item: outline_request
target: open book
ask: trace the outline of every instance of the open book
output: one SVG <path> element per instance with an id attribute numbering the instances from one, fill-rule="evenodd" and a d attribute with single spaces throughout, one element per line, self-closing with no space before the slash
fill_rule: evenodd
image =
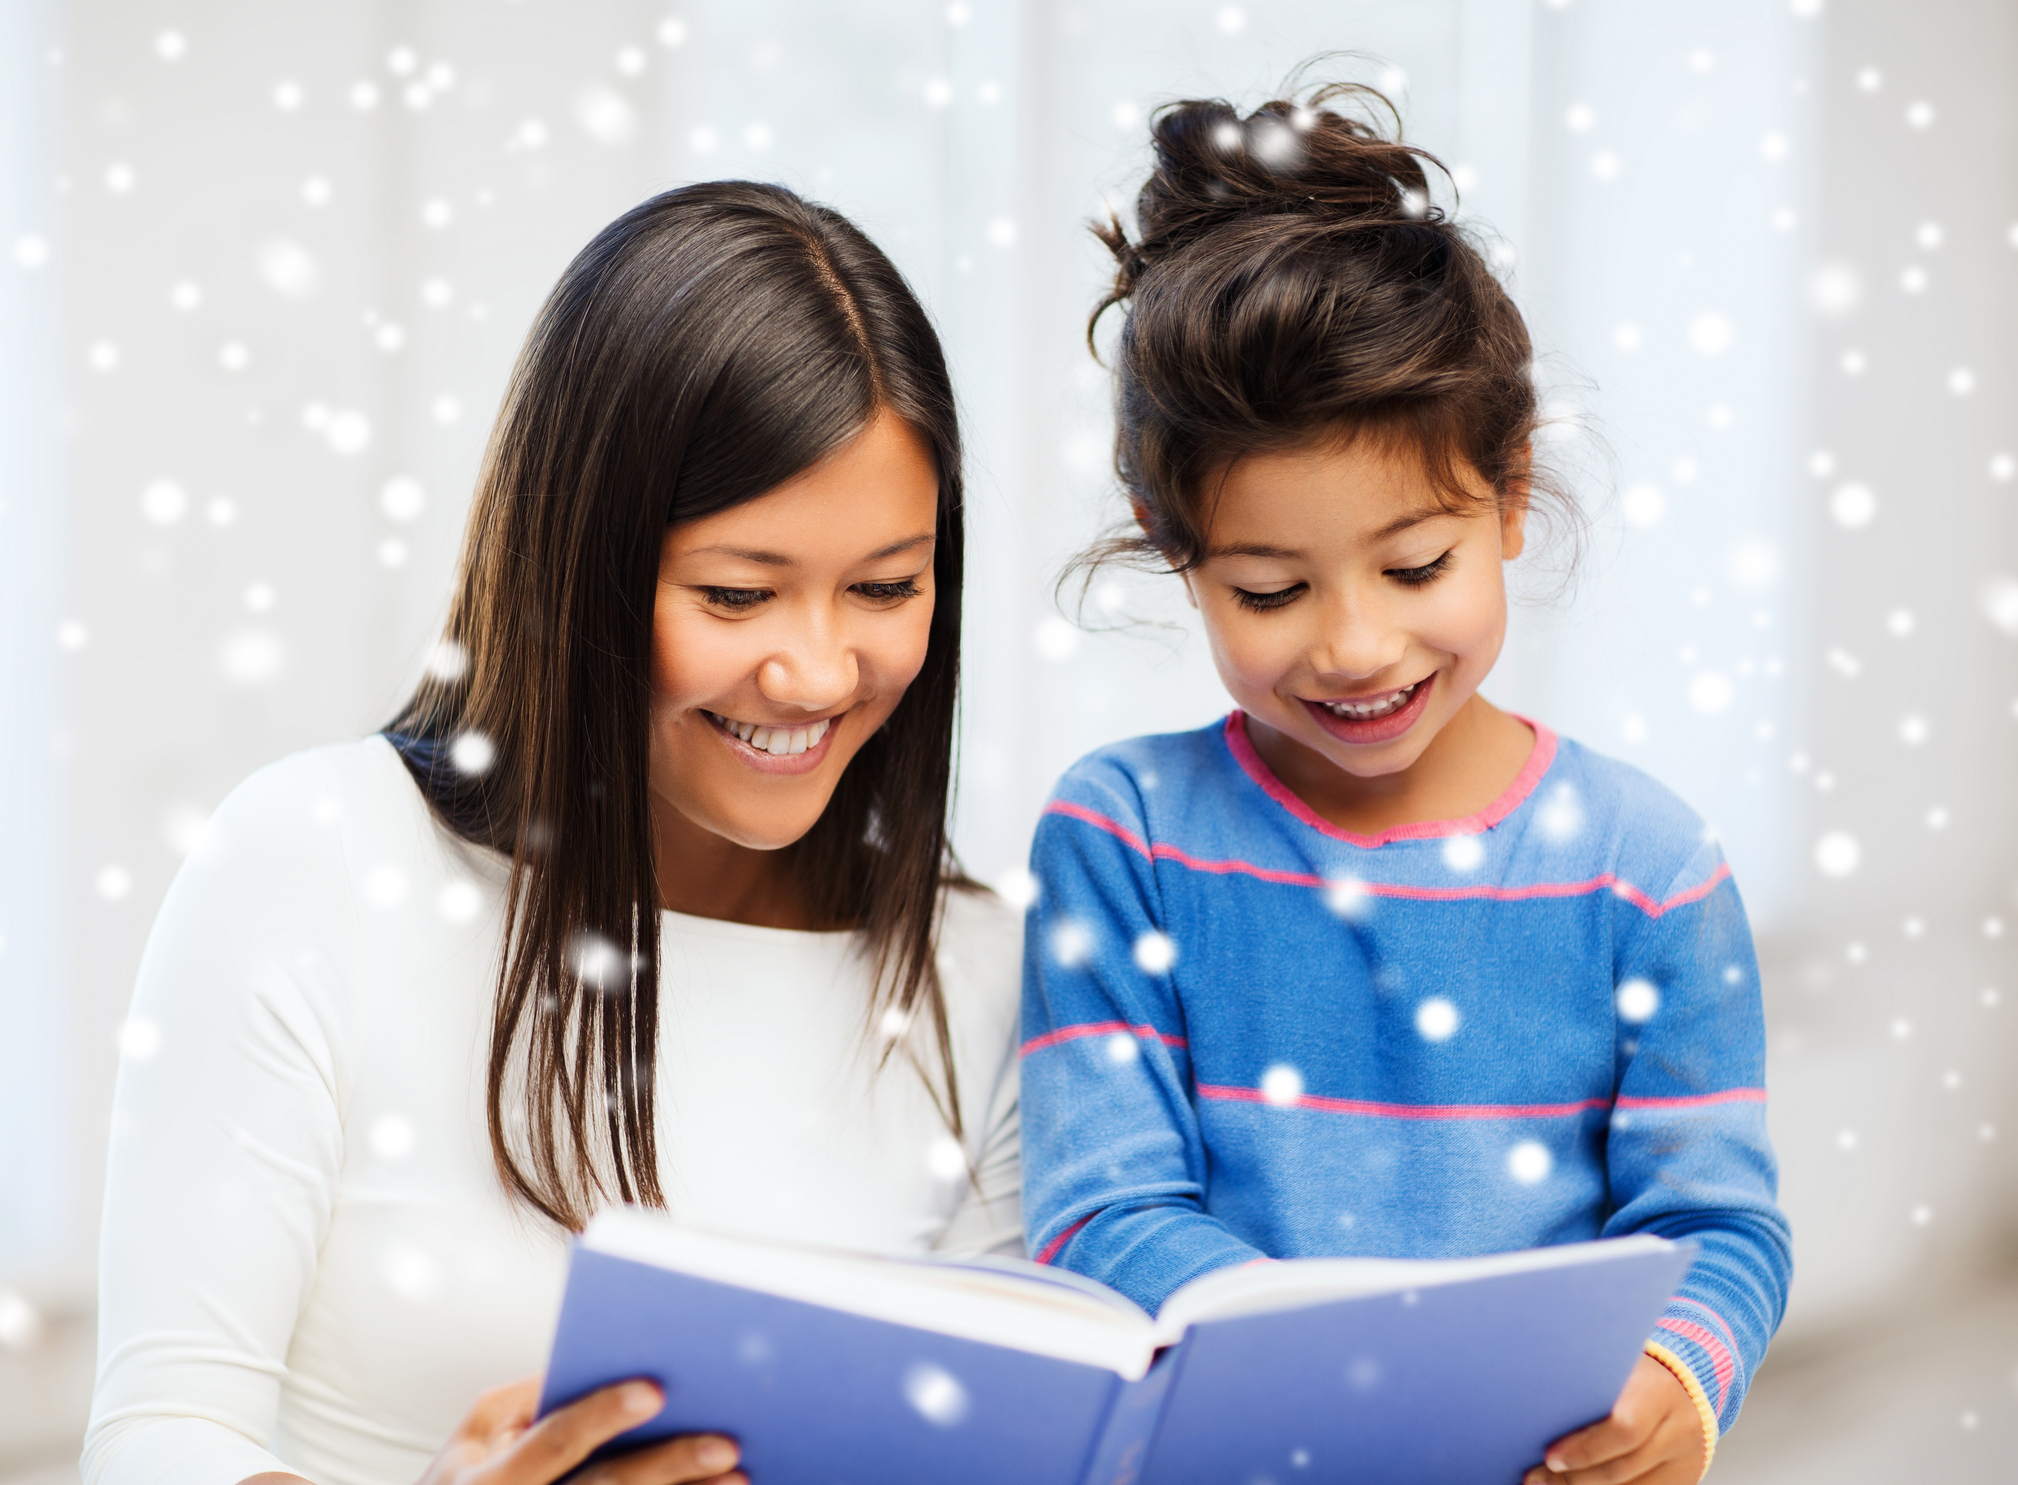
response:
<path id="1" fill-rule="evenodd" d="M 1116 1293 L 1069 1273 L 1015 1260 L 878 1257 L 710 1234 L 652 1212 L 620 1208 L 597 1217 L 576 1245 L 542 1401 L 543 1413 L 615 1381 L 643 1375 L 665 1387 L 663 1413 L 616 1442 L 622 1448 L 696 1430 L 736 1436 L 754 1485 L 1288 1485 L 1359 1478 L 1397 1485 L 1513 1485 L 1553 1439 L 1606 1414 L 1695 1248 L 1645 1236 L 1458 1260 L 1303 1259 L 1217 1271 L 1182 1287 L 1153 1318 Z"/>

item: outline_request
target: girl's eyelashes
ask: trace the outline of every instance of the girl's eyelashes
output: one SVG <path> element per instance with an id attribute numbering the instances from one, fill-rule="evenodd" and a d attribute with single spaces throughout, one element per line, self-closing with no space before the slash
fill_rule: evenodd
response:
<path id="1" fill-rule="evenodd" d="M 1420 586 L 1432 581 L 1451 566 L 1452 551 L 1447 550 L 1431 562 L 1418 567 L 1387 569 L 1385 575 L 1411 587 Z"/>
<path id="2" fill-rule="evenodd" d="M 1308 589 L 1308 584 L 1299 582 L 1281 590 L 1270 592 L 1258 592 L 1234 587 L 1233 591 L 1236 602 L 1241 608 L 1257 613 L 1282 608 Z"/>

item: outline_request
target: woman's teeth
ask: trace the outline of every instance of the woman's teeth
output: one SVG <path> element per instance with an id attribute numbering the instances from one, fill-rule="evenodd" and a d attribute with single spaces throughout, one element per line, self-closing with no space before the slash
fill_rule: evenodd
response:
<path id="1" fill-rule="evenodd" d="M 769 726 L 735 721 L 710 712 L 708 716 L 721 728 L 756 750 L 775 756 L 787 756 L 801 754 L 819 744 L 831 725 L 831 718 L 800 727 Z"/>
<path id="2" fill-rule="evenodd" d="M 1419 682 L 1385 696 L 1362 702 L 1340 702 L 1324 703 L 1327 709 L 1340 718 L 1356 720 L 1367 720 L 1389 715 L 1407 704 Z"/>

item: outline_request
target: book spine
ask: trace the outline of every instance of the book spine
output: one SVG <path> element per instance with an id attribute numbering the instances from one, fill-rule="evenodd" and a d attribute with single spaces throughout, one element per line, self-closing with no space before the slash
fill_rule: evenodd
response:
<path id="1" fill-rule="evenodd" d="M 1182 1343 L 1165 1349 L 1142 1379 L 1120 1384 L 1092 1450 L 1080 1485 L 1134 1485 L 1141 1479 L 1170 1387 L 1185 1349 Z"/>

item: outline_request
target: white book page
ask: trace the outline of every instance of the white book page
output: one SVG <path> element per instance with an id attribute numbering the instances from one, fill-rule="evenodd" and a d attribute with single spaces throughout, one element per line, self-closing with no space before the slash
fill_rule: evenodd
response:
<path id="1" fill-rule="evenodd" d="M 1261 1262 L 1214 1271 L 1183 1286 L 1166 1301 L 1155 1321 L 1157 1345 L 1173 1343 L 1190 1324 L 1267 1313 L 1340 1300 L 1515 1273 L 1607 1261 L 1668 1248 L 1667 1240 L 1644 1234 L 1624 1238 L 1555 1246 L 1471 1258 L 1436 1260 L 1307 1259 Z"/>
<path id="2" fill-rule="evenodd" d="M 1111 1370 L 1132 1381 L 1143 1376 L 1154 1356 L 1153 1327 L 1148 1317 L 1128 1300 L 1081 1279 L 1063 1280 L 1053 1271 L 1004 1259 L 945 1261 L 883 1257 L 716 1234 L 685 1227 L 664 1213 L 617 1207 L 594 1217 L 581 1241 L 587 1249 L 710 1280 L 871 1318 Z"/>

